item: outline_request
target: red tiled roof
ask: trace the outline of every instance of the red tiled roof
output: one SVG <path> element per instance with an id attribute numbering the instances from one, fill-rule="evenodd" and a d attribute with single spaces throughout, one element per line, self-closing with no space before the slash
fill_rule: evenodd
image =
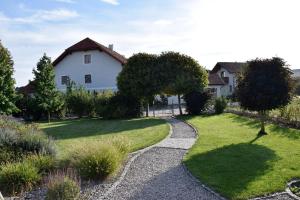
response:
<path id="1" fill-rule="evenodd" d="M 19 90 L 17 91 L 23 94 L 27 94 L 25 95 L 31 94 L 35 92 L 35 82 L 33 81 L 29 81 L 29 82 L 26 86 L 20 87 L 16 90 Z"/>
<path id="2" fill-rule="evenodd" d="M 54 67 L 55 66 L 61 61 L 69 54 L 73 53 L 74 52 L 80 51 L 97 50 L 102 51 L 106 53 L 118 61 L 122 64 L 125 64 L 127 61 L 125 57 L 114 51 L 108 48 L 101 44 L 96 42 L 89 38 L 86 38 L 81 41 L 73 45 L 65 50 L 53 63 Z"/>
<path id="3" fill-rule="evenodd" d="M 224 85 L 226 84 L 217 73 L 210 73 L 208 78 L 209 80 L 209 85 Z"/>
<path id="4" fill-rule="evenodd" d="M 212 72 L 215 73 L 221 68 L 225 68 L 228 72 L 233 73 L 237 73 L 241 72 L 243 68 L 246 64 L 247 63 L 239 62 L 218 62 L 213 69 Z"/>

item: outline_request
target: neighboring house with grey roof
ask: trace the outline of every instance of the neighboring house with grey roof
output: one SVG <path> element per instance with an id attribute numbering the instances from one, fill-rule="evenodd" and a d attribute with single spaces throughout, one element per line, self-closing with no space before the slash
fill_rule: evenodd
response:
<path id="1" fill-rule="evenodd" d="M 225 96 L 225 97 L 229 96 L 233 94 L 236 88 L 237 84 L 237 76 L 242 70 L 246 63 L 240 62 L 218 62 L 215 66 L 209 73 L 209 82 L 208 89 L 213 92 L 216 97 L 218 97 Z"/>

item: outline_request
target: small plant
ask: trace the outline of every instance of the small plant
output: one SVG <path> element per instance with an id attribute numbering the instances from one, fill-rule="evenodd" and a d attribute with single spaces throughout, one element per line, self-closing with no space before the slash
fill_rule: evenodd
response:
<path id="1" fill-rule="evenodd" d="M 26 162 L 31 164 L 37 168 L 40 174 L 44 174 L 43 175 L 51 171 L 55 166 L 55 162 L 53 157 L 48 155 L 45 156 L 41 155 L 31 155 L 27 157 L 25 161 Z"/>
<path id="2" fill-rule="evenodd" d="M 31 164 L 25 162 L 19 163 L 21 162 L 17 163 L 8 163 L 2 166 L 1 165 L 0 176 L 0 185 L 1 191 L 8 195 L 13 195 L 21 193 L 23 191 L 27 190 L 31 190 L 34 185 L 41 179 L 41 177 L 38 173 L 38 169 Z"/>
<path id="3" fill-rule="evenodd" d="M 76 177 L 75 173 L 69 171 L 67 172 L 56 172 L 56 174 L 51 174 L 48 181 L 47 186 L 46 200 L 74 200 L 78 199 L 80 192 L 80 184 L 77 177 Z"/>
<path id="4" fill-rule="evenodd" d="M 216 99 L 215 102 L 215 107 L 214 105 L 215 109 L 215 113 L 217 114 L 219 114 L 223 113 L 227 106 L 227 101 L 223 96 L 221 97 Z"/>
<path id="5" fill-rule="evenodd" d="M 117 140 L 113 138 L 111 142 L 103 143 L 92 145 L 87 148 L 79 149 L 74 153 L 73 158 L 73 162 L 75 166 L 79 172 L 81 176 L 87 179 L 98 179 L 102 180 L 106 178 L 116 172 L 127 155 L 129 146 L 125 141 L 127 140 L 120 140 L 122 139 Z"/>
<path id="6" fill-rule="evenodd" d="M 207 92 L 198 92 L 194 91 L 196 92 L 191 92 L 185 95 L 184 98 L 184 99 L 186 103 L 186 109 L 189 114 L 193 115 L 197 115 L 202 113 L 206 106 L 208 102 L 211 97 L 211 95 Z"/>

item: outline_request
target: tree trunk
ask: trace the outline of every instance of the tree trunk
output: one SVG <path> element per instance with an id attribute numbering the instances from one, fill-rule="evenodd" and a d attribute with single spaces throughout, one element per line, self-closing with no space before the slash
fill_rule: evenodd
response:
<path id="1" fill-rule="evenodd" d="M 149 117 L 149 103 L 147 103 L 146 113 L 146 117 Z"/>
<path id="2" fill-rule="evenodd" d="M 178 95 L 178 102 L 180 115 L 184 114 L 182 113 L 181 100 L 180 95 Z"/>
<path id="3" fill-rule="evenodd" d="M 51 119 L 50 112 L 50 111 L 47 112 L 48 116 L 47 115 L 48 119 L 48 123 L 50 123 L 50 117 Z"/>
<path id="4" fill-rule="evenodd" d="M 155 104 L 153 100 L 153 117 L 155 117 Z"/>
<path id="5" fill-rule="evenodd" d="M 261 111 L 260 113 L 261 117 L 261 130 L 259 131 L 259 135 L 267 135 L 266 130 L 265 132 L 265 127 L 266 113 L 265 111 Z"/>

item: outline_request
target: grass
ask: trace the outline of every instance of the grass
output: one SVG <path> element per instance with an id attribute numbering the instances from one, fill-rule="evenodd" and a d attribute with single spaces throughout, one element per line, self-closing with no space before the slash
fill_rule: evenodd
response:
<path id="1" fill-rule="evenodd" d="M 199 132 L 200 136 L 196 143 L 185 157 L 184 162 L 191 172 L 200 180 L 224 196 L 230 199 L 246 199 L 253 197 L 264 195 L 284 190 L 287 182 L 293 178 L 300 178 L 300 130 L 279 127 L 275 125 L 268 125 L 266 128 L 268 135 L 260 137 L 256 137 L 259 130 L 259 123 L 254 120 L 232 114 L 223 114 L 222 115 L 191 117 L 184 117 L 182 118 L 195 126 Z"/>
<path id="2" fill-rule="evenodd" d="M 47 133 L 47 134 L 55 139 L 58 149 L 58 154 L 59 158 L 65 158 L 76 148 L 83 148 L 88 145 L 98 143 L 116 137 L 125 137 L 130 143 L 129 148 L 130 152 L 149 146 L 158 142 L 167 136 L 169 131 L 169 127 L 165 121 L 161 119 L 147 118 L 142 118 L 140 119 L 118 120 L 85 119 L 62 120 L 49 123 L 39 123 L 39 127 Z"/>

